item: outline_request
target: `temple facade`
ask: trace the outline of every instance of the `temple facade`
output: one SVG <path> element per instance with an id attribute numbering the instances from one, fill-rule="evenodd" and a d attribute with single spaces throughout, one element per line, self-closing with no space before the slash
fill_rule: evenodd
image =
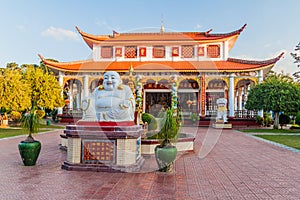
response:
<path id="1" fill-rule="evenodd" d="M 53 70 L 58 77 L 59 82 L 64 89 L 64 94 L 66 101 L 65 109 L 60 109 L 59 112 L 74 115 L 80 115 L 82 100 L 87 97 L 98 85 L 102 84 L 102 79 L 104 72 L 113 70 L 119 73 L 124 83 L 129 85 L 136 96 L 138 111 L 157 115 L 161 109 L 171 106 L 171 92 L 174 88 L 174 81 L 177 86 L 175 89 L 178 95 L 178 105 L 186 116 L 195 113 L 204 118 L 215 116 L 217 111 L 216 99 L 226 98 L 228 103 L 228 117 L 235 118 L 241 118 L 255 113 L 245 110 L 248 91 L 251 86 L 260 83 L 267 72 L 270 71 L 283 54 L 271 59 L 261 61 L 232 58 L 228 54 L 247 25 L 246 24 L 239 29 L 228 33 L 214 33 L 210 30 L 203 32 L 165 32 L 162 26 L 160 32 L 122 33 L 114 32 L 110 35 L 93 35 L 82 31 L 76 26 L 77 30 L 92 52 L 92 58 L 87 60 L 67 62 L 56 62 L 39 55 L 44 64 Z"/>

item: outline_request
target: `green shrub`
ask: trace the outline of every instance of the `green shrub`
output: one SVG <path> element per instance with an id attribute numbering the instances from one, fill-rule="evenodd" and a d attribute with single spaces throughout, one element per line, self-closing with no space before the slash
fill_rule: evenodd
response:
<path id="1" fill-rule="evenodd" d="M 260 126 L 262 126 L 264 122 L 264 118 L 259 116 L 260 115 L 256 115 L 255 118 L 256 123 Z"/>
<path id="2" fill-rule="evenodd" d="M 158 126 L 158 123 L 155 117 L 152 115 L 148 113 L 143 113 L 142 115 L 142 119 L 143 123 L 146 123 L 147 121 L 148 127 L 149 132 L 151 130 L 156 130 Z"/>
<path id="3" fill-rule="evenodd" d="M 297 125 L 292 125 L 290 128 L 291 130 L 300 129 L 300 126 L 296 124 Z"/>
<path id="4" fill-rule="evenodd" d="M 297 112 L 297 114 L 295 120 L 295 124 L 300 125 L 300 112 Z"/>
<path id="5" fill-rule="evenodd" d="M 280 114 L 279 119 L 279 123 L 281 127 L 281 128 L 286 125 L 290 123 L 291 120 L 289 116 L 285 114 Z"/>
<path id="6" fill-rule="evenodd" d="M 273 121 L 271 116 L 270 113 L 268 113 L 264 112 L 264 118 L 263 123 L 264 121 L 264 126 L 269 127 L 272 123 L 273 125 Z"/>

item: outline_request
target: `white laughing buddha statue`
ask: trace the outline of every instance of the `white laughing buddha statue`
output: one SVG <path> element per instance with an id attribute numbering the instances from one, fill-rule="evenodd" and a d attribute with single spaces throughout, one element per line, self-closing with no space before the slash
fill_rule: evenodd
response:
<path id="1" fill-rule="evenodd" d="M 107 71 L 104 75 L 103 85 L 98 86 L 93 92 L 89 98 L 89 99 L 83 101 L 83 107 L 84 113 L 83 117 L 81 121 L 90 121 L 111 122 L 134 121 L 134 114 L 136 105 L 133 94 L 131 90 L 127 85 L 123 85 L 120 77 L 118 73 L 114 71 Z"/>

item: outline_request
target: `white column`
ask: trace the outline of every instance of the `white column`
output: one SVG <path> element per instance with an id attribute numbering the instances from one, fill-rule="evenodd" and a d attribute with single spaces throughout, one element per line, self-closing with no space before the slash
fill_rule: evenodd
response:
<path id="1" fill-rule="evenodd" d="M 234 117 L 234 74 L 230 74 L 229 79 L 229 117 Z"/>
<path id="2" fill-rule="evenodd" d="M 238 110 L 242 110 L 242 92 L 240 88 L 238 91 Z"/>
<path id="3" fill-rule="evenodd" d="M 229 52 L 228 48 L 229 50 L 228 44 L 229 46 L 228 41 L 226 41 L 223 43 L 223 47 L 224 51 L 223 53 L 224 57 L 224 60 L 227 60 L 229 56 Z"/>
<path id="4" fill-rule="evenodd" d="M 59 71 L 58 81 L 61 88 L 63 88 L 63 77 L 62 72 Z M 60 107 L 58 109 L 58 114 L 62 114 L 63 113 L 63 109 L 64 108 Z M 63 96 L 63 92 L 61 95 Z"/>
<path id="5" fill-rule="evenodd" d="M 258 84 L 261 84 L 263 81 L 263 70 L 259 70 L 258 73 Z M 258 115 L 261 117 L 263 117 L 263 110 L 259 110 L 261 111 L 258 111 Z"/>
<path id="6" fill-rule="evenodd" d="M 89 88 L 88 84 L 89 76 L 88 75 L 84 75 L 83 80 L 83 98 L 87 98 L 89 95 Z"/>

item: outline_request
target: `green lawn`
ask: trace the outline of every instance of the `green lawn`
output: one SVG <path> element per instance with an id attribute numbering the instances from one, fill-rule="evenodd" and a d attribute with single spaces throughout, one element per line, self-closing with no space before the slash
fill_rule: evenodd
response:
<path id="1" fill-rule="evenodd" d="M 4 128 L 0 128 L 0 138 L 4 138 L 16 136 L 21 135 L 28 135 L 19 127 L 8 127 Z M 41 124 L 40 127 L 40 131 L 38 132 L 44 132 L 48 131 L 52 129 L 64 129 L 65 127 L 63 126 L 49 125 L 50 126 Z"/>
<path id="2" fill-rule="evenodd" d="M 298 135 L 256 135 L 254 136 L 258 137 L 275 142 L 286 145 L 287 146 L 295 148 L 300 150 L 300 134 Z"/>
<path id="3" fill-rule="evenodd" d="M 300 135 L 300 130 L 298 129 L 293 130 L 289 129 L 243 129 L 245 130 L 240 130 L 241 132 L 250 133 L 276 133 L 280 134 L 285 133 L 283 134 L 294 133 L 292 134 L 299 133 Z"/>

